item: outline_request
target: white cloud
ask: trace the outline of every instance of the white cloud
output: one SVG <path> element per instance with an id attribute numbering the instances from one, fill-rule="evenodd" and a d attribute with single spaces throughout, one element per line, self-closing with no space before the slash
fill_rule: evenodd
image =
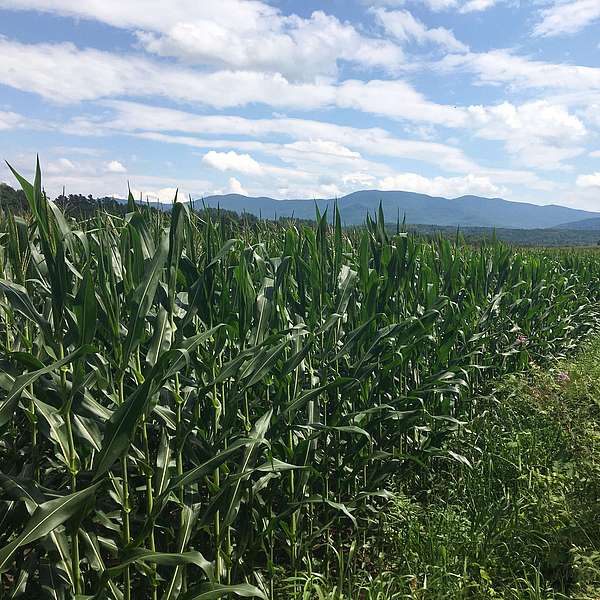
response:
<path id="1" fill-rule="evenodd" d="M 153 189 L 147 189 L 147 190 L 135 188 L 131 189 L 132 194 L 136 200 L 153 202 L 157 202 L 163 204 L 173 204 L 176 192 L 181 199 L 181 191 L 174 187 L 165 187 L 167 188 Z"/>
<path id="2" fill-rule="evenodd" d="M 340 158 L 361 158 L 360 153 L 353 151 L 346 147 L 334 141 L 332 141 L 317 139 L 318 140 L 299 141 L 284 145 L 286 148 L 303 153 L 314 155 L 314 154 L 337 157 Z"/>
<path id="3" fill-rule="evenodd" d="M 62 145 L 58 146 L 54 146 L 50 148 L 50 151 L 56 153 L 63 154 L 67 153 L 80 155 L 84 156 L 95 157 L 102 155 L 104 152 L 103 150 L 96 148 L 82 146 L 66 145 Z"/>
<path id="4" fill-rule="evenodd" d="M 351 62 L 364 67 L 379 67 L 389 71 L 395 71 L 402 65 L 404 58 L 401 48 L 390 41 L 367 37 L 361 34 L 351 25 L 321 11 L 315 11 L 308 20 L 296 16 L 284 17 L 280 16 L 263 19 L 256 29 L 240 31 L 231 27 L 231 22 L 199 21 L 186 21 L 177 24 L 166 33 L 137 32 L 138 40 L 146 51 L 160 55 L 181 58 L 191 63 L 221 68 L 279 73 L 294 81 L 313 79 L 318 76 L 336 76 L 339 61 Z"/>
<path id="5" fill-rule="evenodd" d="M 294 83 L 279 74 L 262 73 L 251 71 L 222 71 L 207 73 L 188 68 L 165 64 L 134 56 L 114 54 L 93 49 L 78 50 L 73 44 L 24 44 L 0 38 L 0 83 L 25 91 L 34 92 L 53 102 L 70 103 L 109 97 L 133 95 L 152 97 L 157 96 L 184 102 L 196 102 L 217 108 L 240 107 L 252 103 L 261 103 L 275 107 L 296 108 L 302 110 L 333 107 L 351 108 L 395 118 L 415 120 L 453 126 L 466 117 L 460 108 L 437 104 L 426 99 L 406 82 L 399 80 L 347 80 L 337 84 L 329 80 L 312 83 Z M 47 76 L 57 72 L 62 73 L 60 78 Z"/>
<path id="6" fill-rule="evenodd" d="M 25 125 L 26 121 L 25 117 L 19 114 L 9 111 L 0 111 L 0 131 L 5 130 L 15 129 Z"/>
<path id="7" fill-rule="evenodd" d="M 239 154 L 233 151 L 225 152 L 217 152 L 212 150 L 203 156 L 203 161 L 210 166 L 221 171 L 235 171 L 252 175 L 261 175 L 263 172 L 261 165 L 248 154 Z"/>
<path id="8" fill-rule="evenodd" d="M 403 62 L 402 49 L 389 41 L 366 36 L 353 26 L 321 11 L 315 11 L 308 19 L 294 15 L 286 16 L 264 2 L 243 0 L 183 0 L 167 3 L 156 0 L 130 0 L 126 2 L 85 0 L 0 0 L 0 7 L 15 9 L 34 9 L 61 15 L 98 20 L 113 26 L 135 30 L 140 45 L 148 51 L 159 55 L 176 57 L 192 63 L 219 68 L 280 73 L 292 80 L 307 80 L 322 75 L 336 75 L 339 61 L 349 61 L 365 67 L 378 67 L 390 70 L 396 70 Z"/>
<path id="9" fill-rule="evenodd" d="M 454 177 L 450 178 L 440 177 L 428 178 L 415 173 L 403 173 L 382 179 L 377 186 L 383 190 L 396 190 L 417 192 L 434 196 L 451 197 L 456 197 L 469 194 L 488 196 L 495 196 L 506 192 L 506 190 L 495 185 L 488 177 L 469 174 L 463 177 Z"/>
<path id="10" fill-rule="evenodd" d="M 541 11 L 541 21 L 534 27 L 534 35 L 538 36 L 547 37 L 576 33 L 587 26 L 600 18 L 600 2 L 597 0 L 554 0 L 553 6 Z"/>
<path id="11" fill-rule="evenodd" d="M 230 177 L 228 181 L 229 188 L 229 192 L 234 194 L 238 194 L 247 196 L 248 192 L 246 190 L 242 185 L 239 180 L 234 177 Z"/>
<path id="12" fill-rule="evenodd" d="M 244 30 L 255 28 L 259 20 L 277 15 L 277 10 L 262 2 L 251 0 L 206 0 L 202 2 L 195 0 L 179 0 L 168 4 L 160 0 L 128 0 L 124 2 L 116 0 L 104 0 L 100 2 L 93 0 L 0 0 L 0 7 L 12 10 L 33 10 L 67 16 L 101 21 L 115 27 L 132 29 L 141 28 L 164 31 L 176 24 L 188 20 L 203 20 L 228 21 L 234 26 Z"/>
<path id="13" fill-rule="evenodd" d="M 180 197 L 186 197 L 190 194 L 196 196 L 215 186 L 209 180 L 180 177 L 176 178 L 151 175 L 140 172 L 133 172 L 128 175 L 107 171 L 105 162 L 97 159 L 73 160 L 64 157 L 49 161 L 42 156 L 41 161 L 43 187 L 52 198 L 62 193 L 63 185 L 67 194 L 92 194 L 96 197 L 116 197 L 123 198 L 127 196 L 127 182 L 128 178 L 137 199 L 141 193 L 144 200 L 148 197 L 152 200 L 172 202 L 175 190 L 179 186 Z M 33 179 L 32 167 L 35 163 L 35 153 L 18 154 L 11 164 L 29 180 Z M 4 165 L 0 163 L 0 179 L 16 185 L 14 178 Z"/>
<path id="14" fill-rule="evenodd" d="M 585 188 L 600 188 L 600 172 L 596 172 L 592 174 L 580 175 L 577 177 L 576 184 L 578 187 Z"/>
<path id="15" fill-rule="evenodd" d="M 468 47 L 464 44 L 456 39 L 452 31 L 442 27 L 434 28 L 427 28 L 422 22 L 417 19 L 407 10 L 395 11 L 387 11 L 383 8 L 374 9 L 374 13 L 378 22 L 389 34 L 393 36 L 401 42 L 413 41 L 419 44 L 433 43 L 441 46 L 451 51 L 460 52 L 468 52 Z"/>
<path id="16" fill-rule="evenodd" d="M 539 178 L 531 171 L 483 168 L 467 158 L 460 148 L 438 143 L 396 138 L 382 128 L 356 128 L 318 121 L 280 117 L 272 119 L 252 119 L 220 115 L 204 116 L 177 110 L 148 106 L 137 103 L 113 101 L 102 103 L 116 110 L 116 118 L 103 124 L 109 131 L 129 132 L 141 138 L 204 149 L 237 150 L 241 152 L 256 152 L 266 154 L 302 169 L 304 181 L 321 173 L 336 177 L 351 189 L 371 187 L 375 176 L 382 178 L 394 173 L 389 166 L 364 159 L 362 154 L 396 160 L 413 160 L 432 164 L 438 169 L 463 173 L 476 173 L 499 183 L 525 185 L 533 189 L 548 191 L 554 189 L 552 183 Z M 264 174 L 300 178 L 283 169 L 262 163 Z M 247 136 L 261 139 L 245 139 L 194 137 L 195 133 L 202 134 Z M 279 141 L 281 135 L 296 141 L 289 143 Z M 303 185 L 297 192 L 316 190 Z M 186 131 L 190 135 L 174 135 L 175 131 Z M 272 136 L 277 136 L 278 141 L 268 141 Z"/>
<path id="17" fill-rule="evenodd" d="M 461 7 L 460 12 L 463 13 L 477 12 L 486 10 L 496 5 L 497 0 L 469 0 Z"/>
<path id="18" fill-rule="evenodd" d="M 566 90 L 578 92 L 600 91 L 600 68 L 565 64 L 551 63 L 516 55 L 506 50 L 494 50 L 486 53 L 476 53 L 448 55 L 433 67 L 442 71 L 463 70 L 476 74 L 480 83 L 499 86 L 508 84 L 515 88 L 532 89 L 547 89 Z"/>
<path id="19" fill-rule="evenodd" d="M 562 106 L 554 105 L 542 100 L 516 105 L 507 102 L 491 107 L 475 106 L 468 108 L 472 116 L 477 136 L 485 139 L 505 141 L 507 151 L 518 159 L 521 164 L 535 168 L 552 169 L 564 168 L 560 161 L 576 157 L 586 150 L 580 146 L 587 134 L 586 128 L 579 118 L 571 114 Z"/>
<path id="20" fill-rule="evenodd" d="M 56 174 L 66 172 L 72 172 L 77 170 L 77 166 L 70 160 L 64 157 L 56 160 L 48 162 L 45 166 L 45 172 L 49 174 Z"/>
<path id="21" fill-rule="evenodd" d="M 116 160 L 112 160 L 106 164 L 106 170 L 113 173 L 125 173 L 127 170 L 124 165 L 120 162 Z"/>
<path id="22" fill-rule="evenodd" d="M 33 91 L 51 102 L 69 104 L 100 98 L 131 95 L 158 96 L 180 101 L 193 101 L 220 108 L 242 106 L 255 101 L 274 106 L 302 108 L 306 110 L 335 104 L 336 87 L 329 83 L 292 83 L 280 74 L 249 71 L 221 71 L 210 73 L 154 61 L 132 55 L 118 54 L 92 49 L 80 50 L 72 43 L 54 44 L 20 44 L 0 37 L 0 82 L 23 91 Z M 53 77 L 50 73 L 61 73 L 61 77 Z"/>
<path id="23" fill-rule="evenodd" d="M 399 80 L 373 80 L 366 82 L 359 80 L 348 80 L 341 83 L 336 89 L 335 103 L 338 107 L 349 108 L 393 118 L 430 123 L 452 127 L 466 125 L 467 113 L 464 108 L 435 103 L 428 100 L 407 83 Z"/>
<path id="24" fill-rule="evenodd" d="M 425 4 L 431 10 L 436 12 L 445 11 L 456 9 L 461 13 L 467 13 L 486 10 L 496 5 L 499 0 L 412 0 L 412 4 Z M 363 3 L 378 6 L 384 6 L 395 7 L 402 6 L 408 3 L 408 0 L 363 0 Z"/>
<path id="25" fill-rule="evenodd" d="M 509 87 L 509 91 L 528 89 L 550 89 L 554 92 L 543 100 L 536 100 L 517 105 L 505 102 L 495 107 L 469 107 L 469 112 L 475 117 L 476 135 L 485 139 L 504 140 L 507 151 L 525 166 L 544 169 L 569 169 L 563 163 L 585 153 L 585 143 L 589 137 L 586 126 L 600 125 L 598 117 L 600 82 L 600 68 L 563 64 L 554 64 L 514 55 L 504 49 L 480 54 L 450 55 L 443 59 L 437 66 L 443 70 L 462 69 L 475 73 L 480 83 Z M 571 107 L 583 107 L 574 113 L 569 112 Z"/>
<path id="26" fill-rule="evenodd" d="M 436 11 L 445 10 L 456 7 L 458 3 L 457 0 L 419 0 L 428 6 L 432 10 Z"/>
<path id="27" fill-rule="evenodd" d="M 258 150 L 270 151 L 277 154 L 281 152 L 282 144 L 278 143 L 271 145 L 264 142 L 253 142 L 246 140 L 220 140 L 192 137 L 193 134 L 208 135 L 246 136 L 268 140 L 272 136 L 279 136 L 309 143 L 315 148 L 315 143 L 319 144 L 319 151 L 324 150 L 323 141 L 329 144 L 327 150 L 332 151 L 333 143 L 347 148 L 352 152 L 362 152 L 378 156 L 413 159 L 428 162 L 446 170 L 467 172 L 477 168 L 474 162 L 468 159 L 459 148 L 439 143 L 397 138 L 384 129 L 378 127 L 366 128 L 344 126 L 321 121 L 295 118 L 251 119 L 235 116 L 215 115 L 205 116 L 184 111 L 151 106 L 135 102 L 115 101 L 105 101 L 101 104 L 115 110 L 115 116 L 104 121 L 79 119 L 67 126 L 66 131 L 79 134 L 91 134 L 121 132 L 140 132 L 141 136 L 159 141 L 174 142 L 201 148 L 234 148 L 247 151 Z M 173 136 L 170 132 L 185 132 L 187 136 Z M 301 145 L 297 150 L 304 150 Z"/>
<path id="28" fill-rule="evenodd" d="M 356 173 L 348 173 L 342 177 L 342 181 L 345 185 L 349 185 L 354 187 L 367 188 L 372 187 L 376 179 L 374 176 L 369 173 L 364 173 L 358 172 Z"/>
<path id="29" fill-rule="evenodd" d="M 337 84 L 330 81 L 311 84 L 289 82 L 283 76 L 252 72 L 229 72 L 203 73 L 185 68 L 165 65 L 136 57 L 120 56 L 95 50 L 79 50 L 71 44 L 47 45 L 26 45 L 0 39 L 0 52 L 4 54 L 0 66 L 0 82 L 23 90 L 34 91 L 53 101 L 73 102 L 100 97 L 126 95 L 132 91 L 149 96 L 163 96 L 182 101 L 194 101 L 218 108 L 236 107 L 258 102 L 277 107 L 297 108 L 303 110 L 334 107 L 346 108 L 411 122 L 462 128 L 468 127 L 470 116 L 468 107 L 433 103 L 403 80 L 347 80 Z M 447 56 L 440 64 L 441 69 L 463 68 L 477 72 L 481 80 L 490 83 L 510 83 L 527 87 L 556 85 L 565 88 L 600 89 L 600 69 L 565 65 L 552 65 L 527 60 L 499 50 L 495 53 L 456 55 Z M 74 119 L 68 132 L 78 134 L 92 134 L 98 130 L 98 122 Z M 61 72 L 65 76 L 59 79 L 46 76 L 50 72 Z"/>
<path id="30" fill-rule="evenodd" d="M 589 153 L 589 156 L 593 158 L 600 158 L 600 150 L 596 151 L 593 151 Z"/>
<path id="31" fill-rule="evenodd" d="M 434 11 L 440 11 L 455 8 L 458 4 L 458 0 L 411 0 L 416 4 L 425 4 L 430 9 Z M 363 4 L 368 4 L 372 6 L 380 6 L 397 7 L 402 6 L 408 3 L 407 0 L 362 0 Z"/>
<path id="32" fill-rule="evenodd" d="M 492 173 L 491 169 L 481 167 L 464 155 L 461 149 L 451 145 L 433 142 L 396 138 L 382 128 L 356 128 L 319 121 L 293 118 L 253 119 L 223 115 L 204 115 L 124 101 L 103 101 L 103 105 L 115 111 L 113 117 L 104 121 L 76 122 L 75 131 L 100 133 L 127 132 L 145 139 L 191 146 L 234 158 L 236 165 L 244 154 L 259 152 L 294 166 L 296 171 L 264 163 L 260 165 L 263 175 L 307 180 L 312 173 L 334 172 L 343 177 L 349 173 L 366 173 L 385 178 L 388 166 L 365 159 L 363 155 L 422 161 L 452 172 L 484 174 Z M 563 109 L 542 102 L 522 105 L 503 104 L 493 107 L 471 107 L 462 109 L 464 129 L 479 137 L 504 142 L 509 153 L 521 163 L 538 168 L 563 168 L 561 162 L 581 153 L 579 142 L 587 135 L 581 121 Z M 551 189 L 551 184 L 526 171 L 495 169 L 492 181 L 514 182 L 537 189 Z M 258 173 L 256 164 L 245 169 Z M 281 136 L 292 139 L 282 143 Z M 174 135 L 178 130 L 188 135 Z M 213 135 L 224 136 L 220 138 L 205 137 Z M 250 139 L 234 139 L 235 135 Z"/>

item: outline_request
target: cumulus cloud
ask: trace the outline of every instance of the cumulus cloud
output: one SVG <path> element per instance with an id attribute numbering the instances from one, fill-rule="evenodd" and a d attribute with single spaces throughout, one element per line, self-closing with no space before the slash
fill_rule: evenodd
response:
<path id="1" fill-rule="evenodd" d="M 169 204 L 173 203 L 176 192 L 180 198 L 182 192 L 175 187 L 164 187 L 166 188 L 154 189 L 144 189 L 132 188 L 131 191 L 132 195 L 143 202 L 147 201 L 152 202 L 157 202 L 163 204 Z"/>
<path id="2" fill-rule="evenodd" d="M 455 197 L 470 194 L 486 196 L 496 196 L 502 194 L 505 190 L 495 185 L 488 177 L 469 174 L 463 177 L 438 177 L 428 178 L 415 173 L 402 173 L 385 178 L 379 182 L 379 188 L 383 190 L 393 190 L 410 191 L 434 196 Z"/>
<path id="3" fill-rule="evenodd" d="M 443 27 L 429 28 L 423 23 L 406 10 L 392 11 L 388 11 L 382 8 L 378 8 L 373 11 L 379 24 L 384 28 L 386 32 L 402 42 L 414 41 L 416 43 L 421 45 L 430 43 L 438 45 L 455 52 L 464 52 L 468 51 L 468 47 L 464 44 L 455 38 L 453 32 Z"/>
<path id="4" fill-rule="evenodd" d="M 390 41 L 367 37 L 357 31 L 354 27 L 320 11 L 316 11 L 307 20 L 297 16 L 283 17 L 271 17 L 260 24 L 256 29 L 241 31 L 232 28 L 229 20 L 221 23 L 213 21 L 187 21 L 179 23 L 166 33 L 138 32 L 137 36 L 140 43 L 146 51 L 160 55 L 181 58 L 191 63 L 221 68 L 279 73 L 292 80 L 308 80 L 320 76 L 335 76 L 338 71 L 339 61 L 344 61 L 367 67 L 378 67 L 391 71 L 397 70 L 403 62 L 403 53 L 400 47 Z"/>
<path id="5" fill-rule="evenodd" d="M 212 167 L 221 171 L 235 171 L 251 175 L 261 175 L 263 172 L 261 165 L 248 154 L 239 154 L 233 151 L 225 152 L 219 152 L 212 150 L 203 156 L 202 161 Z"/>
<path id="6" fill-rule="evenodd" d="M 600 188 L 600 172 L 596 172 L 591 174 L 583 174 L 578 176 L 576 182 L 576 186 L 583 188 Z"/>
<path id="7" fill-rule="evenodd" d="M 347 61 L 366 67 L 378 67 L 388 70 L 395 70 L 404 62 L 401 48 L 390 41 L 367 36 L 359 31 L 352 25 L 322 11 L 316 11 L 306 19 L 295 15 L 284 15 L 268 4 L 254 0 L 229 0 L 209 1 L 181 0 L 175 3 L 166 3 L 155 0 L 129 0 L 125 2 L 84 0 L 78 3 L 71 0 L 0 0 L 0 7 L 15 9 L 33 9 L 68 16 L 98 20 L 113 26 L 134 30 L 139 43 L 146 51 L 163 56 L 172 56 L 191 63 L 216 68 L 260 71 L 270 73 L 279 73 L 292 80 L 305 80 L 324 75 L 334 76 L 337 72 L 339 61 Z"/>
<path id="8" fill-rule="evenodd" d="M 518 159 L 521 164 L 535 168 L 550 169 L 563 169 L 562 161 L 581 155 L 586 150 L 581 145 L 587 134 L 585 126 L 577 116 L 573 115 L 563 106 L 551 104 L 547 101 L 541 100 L 517 105 L 506 102 L 491 107 L 473 106 L 469 108 L 476 130 L 476 136 L 486 139 L 504 141 L 507 151 Z"/>
<path id="9" fill-rule="evenodd" d="M 469 0 L 462 5 L 460 12 L 464 13 L 477 12 L 486 10 L 493 7 L 497 4 L 497 0 Z"/>
<path id="10" fill-rule="evenodd" d="M 554 0 L 553 5 L 541 11 L 541 20 L 536 25 L 533 32 L 535 36 L 549 37 L 576 33 L 599 19 L 600 19 L 600 2 L 597 0 Z"/>
<path id="11" fill-rule="evenodd" d="M 127 170 L 124 165 L 120 162 L 116 160 L 111 160 L 113 161 L 108 162 L 106 166 L 106 170 L 113 173 L 125 173 Z"/>
<path id="12" fill-rule="evenodd" d="M 228 181 L 229 191 L 230 193 L 243 195 L 247 196 L 249 194 L 246 190 L 242 185 L 239 180 L 234 177 L 230 177 Z"/>

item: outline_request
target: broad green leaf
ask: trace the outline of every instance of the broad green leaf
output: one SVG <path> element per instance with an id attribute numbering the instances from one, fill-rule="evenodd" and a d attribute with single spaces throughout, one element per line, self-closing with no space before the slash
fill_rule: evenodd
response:
<path id="1" fill-rule="evenodd" d="M 96 484 L 77 492 L 42 503 L 36 509 L 26 524 L 21 534 L 14 540 L 0 550 L 0 571 L 5 570 L 8 562 L 17 549 L 47 535 L 56 528 L 72 518 L 96 492 L 98 485 Z"/>
<path id="2" fill-rule="evenodd" d="M 65 365 L 70 363 L 96 350 L 92 346 L 88 345 L 79 348 L 70 354 L 59 360 L 43 368 L 20 376 L 16 379 L 10 392 L 0 407 L 0 426 L 4 425 L 12 416 L 15 407 L 21 395 L 26 388 L 34 383 L 41 377 L 51 372 L 56 371 Z"/>
<path id="3" fill-rule="evenodd" d="M 143 280 L 134 292 L 130 302 L 131 308 L 131 314 L 128 322 L 127 333 L 127 337 L 124 343 L 123 358 L 123 368 L 128 364 L 130 356 L 135 349 L 141 342 L 146 323 L 146 318 L 153 303 L 160 276 L 163 270 L 168 250 L 168 236 L 163 236 L 154 256 L 145 273 Z"/>
<path id="4" fill-rule="evenodd" d="M 253 585 L 247 584 L 228 585 L 213 583 L 205 583 L 197 589 L 193 590 L 182 596 L 182 600 L 213 600 L 221 598 L 227 595 L 233 594 L 240 597 L 251 598 L 259 598 L 263 600 L 267 600 L 267 596 L 263 592 Z"/>

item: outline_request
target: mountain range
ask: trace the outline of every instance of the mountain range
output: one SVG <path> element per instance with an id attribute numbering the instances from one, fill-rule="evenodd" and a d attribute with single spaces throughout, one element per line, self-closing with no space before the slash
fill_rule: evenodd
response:
<path id="1" fill-rule="evenodd" d="M 560 229 L 565 229 L 583 231 L 600 231 L 600 217 L 593 217 L 595 218 L 590 218 L 562 224 L 556 228 Z"/>
<path id="2" fill-rule="evenodd" d="M 301 219 L 315 219 L 315 204 L 322 213 L 326 208 L 331 215 L 336 201 L 344 225 L 358 225 L 364 223 L 367 214 L 374 215 L 381 203 L 387 221 L 392 222 L 405 218 L 407 223 L 445 226 L 513 228 L 526 229 L 569 227 L 581 222 L 582 229 L 597 229 L 600 224 L 600 213 L 570 208 L 557 205 L 539 205 L 468 195 L 452 199 L 402 191 L 365 190 L 355 192 L 337 199 L 297 199 L 279 200 L 268 197 L 251 197 L 235 194 L 209 196 L 195 202 L 198 207 L 202 202 L 209 207 L 219 207 L 241 213 L 248 213 L 265 218 L 293 217 Z M 584 225 L 584 221 L 589 221 L 588 226 Z"/>

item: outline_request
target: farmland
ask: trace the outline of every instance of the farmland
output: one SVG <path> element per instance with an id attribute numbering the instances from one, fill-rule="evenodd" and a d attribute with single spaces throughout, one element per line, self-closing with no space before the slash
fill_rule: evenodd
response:
<path id="1" fill-rule="evenodd" d="M 87 219 L 70 219 L 44 197 L 39 166 L 33 183 L 20 179 L 30 208 L 26 215 L 0 217 L 0 427 L 0 566 L 3 597 L 202 599 L 226 597 L 289 598 L 433 598 L 482 597 L 543 598 L 570 590 L 576 564 L 593 571 L 593 528 L 597 458 L 579 455 L 566 437 L 562 410 L 571 405 L 582 421 L 569 422 L 569 434 L 596 417 L 587 394 L 592 369 L 546 375 L 594 336 L 600 322 L 600 263 L 596 250 L 515 249 L 492 240 L 475 247 L 440 237 L 427 241 L 379 218 L 345 231 L 338 214 L 317 214 L 315 224 L 222 221 L 217 213 L 196 213 L 178 201 L 170 214 L 138 207 L 131 196 L 124 217 L 101 211 Z M 566 452 L 579 485 L 575 501 L 569 473 L 555 474 L 552 464 Z M 567 404 L 557 391 L 571 379 L 582 382 Z M 525 401 L 542 389 L 550 404 L 543 408 Z M 590 432 L 583 428 L 576 442 L 588 448 Z M 538 378 L 539 387 L 518 377 L 524 372 Z M 555 548 L 566 553 L 551 567 Z M 515 437 L 511 426 L 530 434 Z"/>

